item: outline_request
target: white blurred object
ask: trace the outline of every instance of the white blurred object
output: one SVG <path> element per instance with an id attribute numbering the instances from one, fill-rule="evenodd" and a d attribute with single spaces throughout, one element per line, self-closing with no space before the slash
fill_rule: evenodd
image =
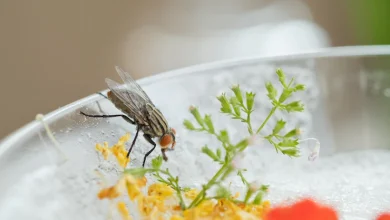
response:
<path id="1" fill-rule="evenodd" d="M 310 51 L 329 46 L 330 42 L 326 32 L 321 28 L 313 22 L 305 20 L 296 20 L 284 22 L 269 30 L 268 34 L 265 38 L 266 43 L 262 45 L 262 50 L 265 55 L 279 55 Z"/>
<path id="2" fill-rule="evenodd" d="M 125 68 L 131 70 L 137 77 L 143 74 L 150 74 L 191 65 L 218 60 L 252 56 L 266 56 L 288 54 L 314 50 L 330 46 L 330 41 L 326 32 L 313 21 L 310 11 L 305 4 L 297 0 L 289 1 L 273 1 L 272 3 L 247 1 L 235 1 L 227 2 L 217 5 L 208 1 L 186 2 L 177 2 L 177 5 L 171 4 L 162 5 L 159 11 L 163 16 L 149 19 L 148 25 L 143 25 L 129 34 L 123 51 Z M 152 12 L 145 16 L 153 16 Z"/>

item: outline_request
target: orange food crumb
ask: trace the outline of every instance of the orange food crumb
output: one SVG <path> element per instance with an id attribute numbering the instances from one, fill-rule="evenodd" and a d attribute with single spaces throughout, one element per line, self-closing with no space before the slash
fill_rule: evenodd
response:
<path id="1" fill-rule="evenodd" d="M 116 186 L 110 186 L 112 187 L 105 188 L 101 190 L 98 194 L 98 198 L 101 199 L 105 199 L 105 198 L 109 199 L 113 199 L 119 197 L 120 195 L 120 194 L 117 189 Z"/>

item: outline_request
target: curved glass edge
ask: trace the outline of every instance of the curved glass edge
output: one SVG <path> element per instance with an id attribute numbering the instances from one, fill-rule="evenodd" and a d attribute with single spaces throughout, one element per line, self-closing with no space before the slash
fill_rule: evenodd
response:
<path id="1" fill-rule="evenodd" d="M 188 75 L 194 72 L 217 69 L 223 67 L 228 67 L 256 62 L 260 62 L 290 60 L 321 58 L 332 57 L 352 57 L 367 56 L 390 55 L 390 45 L 381 45 L 379 46 L 356 46 L 334 47 L 325 48 L 313 51 L 309 51 L 301 53 L 293 53 L 285 55 L 272 56 L 250 57 L 239 58 L 222 60 L 195 65 L 159 73 L 154 75 L 139 79 L 137 81 L 141 86 L 150 84 L 178 76 Z M 0 156 L 20 138 L 32 131 L 39 128 L 42 126 L 39 122 L 33 121 L 18 129 L 2 139 L 0 142 Z M 102 98 L 100 95 L 92 94 L 92 95 L 85 97 L 49 113 L 44 116 L 44 120 L 54 120 L 58 117 L 60 117 L 77 107 Z M 107 89 L 100 92 L 106 92 L 109 90 Z"/>
<path id="2" fill-rule="evenodd" d="M 316 50 L 299 53 L 293 53 L 284 55 L 272 56 L 259 56 L 238 58 L 221 60 L 199 64 L 173 70 L 171 70 L 147 77 L 142 78 L 136 81 L 141 85 L 152 83 L 159 80 L 162 80 L 181 75 L 191 74 L 192 72 L 196 72 L 215 69 L 223 67 L 228 67 L 235 66 L 241 64 L 246 64 L 256 62 L 278 61 L 282 61 L 284 60 L 289 61 L 303 59 L 323 58 L 330 57 L 352 57 L 367 56 L 390 55 L 390 45 L 383 45 L 379 46 L 354 46 L 334 47 L 324 48 Z"/>

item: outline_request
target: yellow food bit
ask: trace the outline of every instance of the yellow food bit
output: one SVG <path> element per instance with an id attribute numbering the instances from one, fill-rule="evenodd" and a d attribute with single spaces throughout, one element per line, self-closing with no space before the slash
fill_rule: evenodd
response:
<path id="1" fill-rule="evenodd" d="M 104 142 L 104 146 L 100 145 L 101 144 L 96 144 L 96 147 L 95 147 L 97 151 L 101 152 L 105 160 L 107 160 L 109 155 L 111 152 L 108 146 L 108 143 L 106 142 Z"/>
<path id="2" fill-rule="evenodd" d="M 137 197 L 141 195 L 141 191 L 139 187 L 135 184 L 127 183 L 126 186 L 128 195 L 131 201 L 134 201 Z"/>
<path id="3" fill-rule="evenodd" d="M 270 201 L 267 200 L 263 202 L 262 206 L 266 209 L 268 209 L 266 210 L 270 209 L 271 205 Z"/>
<path id="4" fill-rule="evenodd" d="M 136 179 L 136 180 L 138 187 L 142 187 L 146 186 L 147 180 L 145 176 L 144 177 Z"/>
<path id="5" fill-rule="evenodd" d="M 120 213 L 123 220 L 131 220 L 131 217 L 125 203 L 123 202 L 118 202 L 117 204 L 117 208 L 119 212 Z"/>
<path id="6" fill-rule="evenodd" d="M 239 191 L 238 193 L 237 191 L 236 193 L 233 197 L 232 195 L 232 199 L 237 199 L 240 195 Z"/>
<path id="7" fill-rule="evenodd" d="M 121 167 L 125 168 L 130 161 L 130 158 L 127 158 L 127 151 L 125 147 L 125 143 L 130 139 L 130 135 L 131 134 L 127 133 L 124 136 L 120 137 L 120 138 L 117 143 L 110 148 L 107 142 L 103 142 L 103 146 L 100 144 L 96 144 L 96 147 L 95 147 L 97 151 L 101 152 L 105 160 L 107 160 L 109 155 L 112 154 L 117 158 L 118 163 Z"/>
<path id="8" fill-rule="evenodd" d="M 199 217 L 203 217 L 212 216 L 213 211 L 215 204 L 216 203 L 210 200 L 206 200 L 202 202 L 196 207 L 191 209 L 189 209 L 184 211 L 183 214 L 186 220 L 187 219 L 196 219 Z"/>
<path id="9" fill-rule="evenodd" d="M 125 188 L 127 191 L 130 199 L 133 200 L 141 194 L 141 190 L 140 188 L 146 185 L 146 179 L 145 177 L 136 179 L 130 175 L 124 175 L 114 186 L 106 187 L 108 188 L 103 188 L 98 194 L 98 198 L 101 199 L 114 199 L 120 196 L 124 190 Z"/>
<path id="10" fill-rule="evenodd" d="M 141 196 L 141 188 L 145 186 L 147 182 L 147 181 L 146 177 L 139 178 L 135 179 L 130 175 L 126 175 L 125 179 L 126 181 L 126 187 L 128 195 L 131 201 L 134 201 L 137 197 Z"/>
<path id="11" fill-rule="evenodd" d="M 148 189 L 148 195 L 150 196 L 154 196 L 158 199 L 163 200 L 167 198 L 168 197 L 172 196 L 174 191 L 173 190 L 171 187 L 163 183 L 155 183 L 151 185 L 150 185 Z"/>
<path id="12" fill-rule="evenodd" d="M 147 220 L 164 220 L 163 213 L 160 213 L 156 207 L 155 207 L 151 210 L 153 211 L 149 214 L 151 215 L 145 216 L 144 215 L 144 219 Z"/>
<path id="13" fill-rule="evenodd" d="M 199 192 L 197 189 L 191 189 L 189 190 L 184 193 L 185 197 L 192 200 L 195 199 Z"/>
<path id="14" fill-rule="evenodd" d="M 181 216 L 177 215 L 172 215 L 174 216 L 171 216 L 170 220 L 185 220 L 185 218 Z"/>
<path id="15" fill-rule="evenodd" d="M 260 205 L 252 205 L 250 204 L 242 206 L 241 209 L 247 213 L 249 213 L 255 216 L 259 217 L 263 217 L 267 210 L 268 211 L 270 207 L 270 206 L 268 201 Z"/>
<path id="16" fill-rule="evenodd" d="M 262 219 L 267 211 L 269 210 L 270 206 L 269 202 L 267 201 L 262 204 L 258 205 L 248 204 L 249 205 L 241 204 L 237 204 L 230 200 L 224 199 L 220 199 L 216 201 L 208 200 L 204 201 L 196 207 L 188 210 L 183 211 L 183 217 L 178 215 L 174 218 L 181 219 L 191 220 L 200 219 L 235 219 L 239 220 L 250 219 Z"/>
<path id="17" fill-rule="evenodd" d="M 151 215 L 152 211 L 156 208 L 159 212 L 165 212 L 167 209 L 165 205 L 165 202 L 157 197 L 158 196 L 140 196 L 138 200 L 138 207 L 142 215 L 147 216 Z"/>
<path id="18" fill-rule="evenodd" d="M 130 134 L 128 133 L 127 132 L 124 136 L 120 137 L 120 138 L 117 144 L 120 145 L 122 145 L 126 143 L 130 138 Z"/>

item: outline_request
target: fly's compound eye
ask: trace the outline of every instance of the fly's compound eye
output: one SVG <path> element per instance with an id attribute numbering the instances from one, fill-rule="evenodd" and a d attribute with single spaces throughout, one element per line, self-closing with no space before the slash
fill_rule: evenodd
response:
<path id="1" fill-rule="evenodd" d="M 173 139 L 171 135 L 169 134 L 165 134 L 160 140 L 160 145 L 163 149 L 168 148 L 168 146 L 172 143 Z"/>

